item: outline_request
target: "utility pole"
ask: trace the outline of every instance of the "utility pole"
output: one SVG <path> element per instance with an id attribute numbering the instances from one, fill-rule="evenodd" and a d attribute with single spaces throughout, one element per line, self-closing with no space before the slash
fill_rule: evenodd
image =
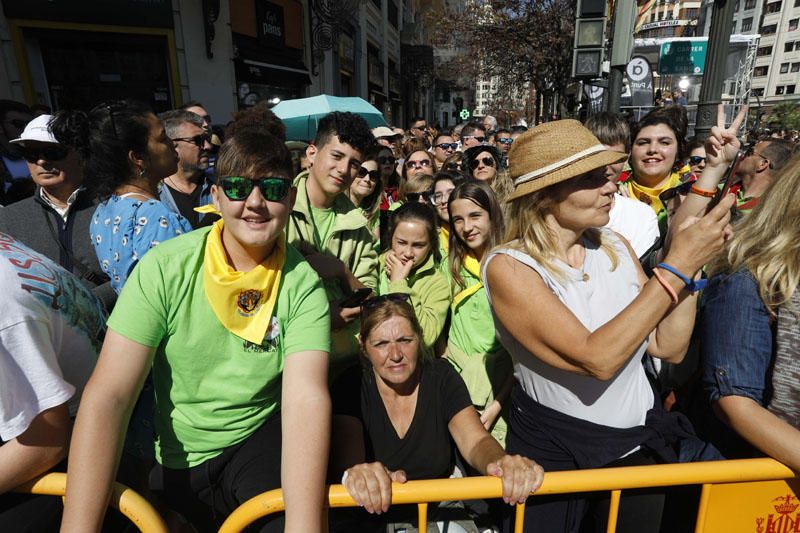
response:
<path id="1" fill-rule="evenodd" d="M 705 62 L 703 78 L 699 99 L 695 129 L 695 135 L 697 139 L 705 139 L 709 136 L 711 127 L 716 124 L 716 115 L 717 107 L 721 100 L 722 87 L 724 79 L 730 39 L 730 33 L 734 11 L 734 0 L 714 0 L 713 5 L 707 55 Z"/>
<path id="2" fill-rule="evenodd" d="M 620 108 L 623 79 L 623 74 L 629 61 L 634 44 L 633 33 L 636 20 L 637 8 L 635 0 L 616 0 L 613 19 L 612 47 L 611 51 L 610 68 L 607 95 L 607 111 L 618 114 Z"/>

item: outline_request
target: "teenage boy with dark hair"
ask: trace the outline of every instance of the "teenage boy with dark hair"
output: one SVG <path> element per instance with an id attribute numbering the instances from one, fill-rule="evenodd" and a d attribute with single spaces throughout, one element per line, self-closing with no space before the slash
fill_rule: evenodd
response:
<path id="1" fill-rule="evenodd" d="M 359 306 L 344 307 L 340 305 L 346 296 L 358 288 L 377 289 L 378 273 L 378 261 L 367 219 L 343 192 L 347 190 L 361 165 L 362 157 L 376 143 L 364 118 L 348 112 L 331 112 L 320 121 L 315 141 L 305 151 L 311 167 L 296 177 L 297 199 L 287 225 L 287 240 L 305 255 L 306 259 L 322 278 L 330 305 L 332 334 L 331 377 L 357 360 L 358 348 L 357 341 Z"/>

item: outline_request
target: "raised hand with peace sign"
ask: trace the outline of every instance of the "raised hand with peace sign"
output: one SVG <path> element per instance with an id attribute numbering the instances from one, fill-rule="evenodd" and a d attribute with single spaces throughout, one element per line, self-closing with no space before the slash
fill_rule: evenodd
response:
<path id="1" fill-rule="evenodd" d="M 705 142 L 706 158 L 706 163 L 707 167 L 727 166 L 734 160 L 741 146 L 737 133 L 747 113 L 747 106 L 742 106 L 729 127 L 725 128 L 725 113 L 723 104 L 719 104 L 717 112 L 717 125 L 711 128 L 710 135 Z"/>

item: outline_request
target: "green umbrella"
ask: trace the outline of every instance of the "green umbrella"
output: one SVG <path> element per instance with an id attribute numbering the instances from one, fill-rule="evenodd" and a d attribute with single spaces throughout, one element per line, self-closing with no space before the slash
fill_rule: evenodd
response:
<path id="1" fill-rule="evenodd" d="M 282 101 L 273 107 L 272 111 L 282 120 L 286 127 L 288 140 L 296 140 L 311 141 L 315 138 L 318 124 L 322 117 L 333 111 L 342 111 L 351 112 L 360 116 L 365 119 L 370 128 L 387 125 L 382 113 L 376 108 L 360 97 L 338 97 L 326 95 L 320 95 L 314 97 Z"/>

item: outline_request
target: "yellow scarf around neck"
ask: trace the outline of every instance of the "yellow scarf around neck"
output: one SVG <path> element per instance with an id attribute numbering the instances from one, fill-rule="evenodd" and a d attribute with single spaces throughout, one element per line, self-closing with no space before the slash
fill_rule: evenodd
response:
<path id="1" fill-rule="evenodd" d="M 272 314 L 278 295 L 286 250 L 285 240 L 282 236 L 277 239 L 274 250 L 266 260 L 248 272 L 237 271 L 228 263 L 226 253 L 222 242 L 223 220 L 216 221 L 207 236 L 204 258 L 204 268 L 203 277 L 205 294 L 217 318 L 226 329 L 235 335 L 257 345 L 262 344 L 269 327 Z"/>
<path id="2" fill-rule="evenodd" d="M 440 227 L 439 236 L 439 242 L 440 246 L 445 252 L 449 252 L 449 239 L 450 231 L 449 227 L 446 223 L 442 223 Z"/>
<path id="3" fill-rule="evenodd" d="M 463 268 L 469 272 L 469 273 L 478 278 L 478 282 L 457 293 L 453 300 L 453 310 L 465 299 L 479 290 L 483 287 L 480 274 L 480 262 L 471 254 L 467 254 L 463 260 Z"/>
<path id="4" fill-rule="evenodd" d="M 646 187 L 636 182 L 632 176 L 627 182 L 628 190 L 630 197 L 637 199 L 647 204 L 658 214 L 666 208 L 659 198 L 660 193 L 677 186 L 681 183 L 681 175 L 677 172 L 672 172 L 669 177 L 660 187 L 654 188 Z"/>

